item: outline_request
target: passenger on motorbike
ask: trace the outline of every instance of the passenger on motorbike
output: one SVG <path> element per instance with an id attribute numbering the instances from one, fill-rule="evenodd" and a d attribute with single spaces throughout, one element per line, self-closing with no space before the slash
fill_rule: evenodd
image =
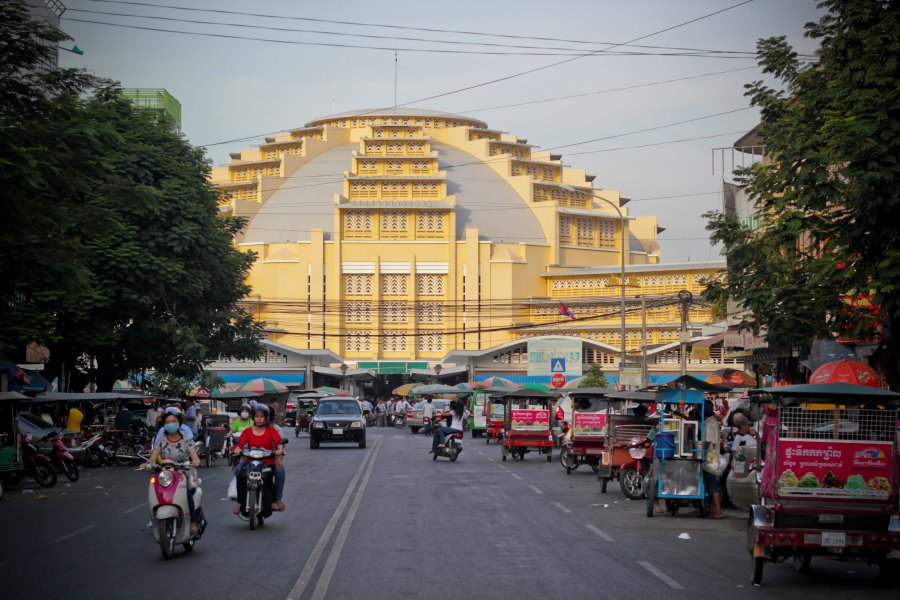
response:
<path id="1" fill-rule="evenodd" d="M 184 417 L 180 410 L 173 408 L 167 408 L 165 414 L 161 437 L 155 442 L 147 464 L 148 468 L 157 463 L 160 458 L 171 459 L 177 463 L 181 463 L 189 461 L 194 468 L 199 467 L 200 463 L 193 440 L 187 437 L 180 431 L 184 424 Z M 188 486 L 189 492 L 187 496 L 191 522 L 190 531 L 192 535 L 197 533 L 199 525 L 194 503 L 193 494 L 196 487 L 193 483 L 194 476 L 188 478 Z"/>
<path id="2" fill-rule="evenodd" d="M 231 432 L 234 434 L 241 434 L 246 429 L 254 424 L 254 420 L 251 417 L 251 408 L 248 403 L 244 403 L 240 406 L 239 413 L 239 417 L 234 419 L 231 423 Z"/>
<path id="3" fill-rule="evenodd" d="M 266 464 L 273 465 L 275 469 L 274 483 L 275 487 L 273 509 L 284 512 L 285 508 L 282 498 L 285 480 L 285 472 L 283 464 L 284 448 L 281 442 L 282 438 L 281 434 L 271 423 L 271 414 L 267 405 L 258 402 L 253 408 L 253 425 L 243 430 L 238 443 L 234 446 L 233 453 L 239 455 L 243 447 L 268 449 L 275 451 L 276 457 L 263 459 Z M 247 461 L 242 459 L 236 468 L 235 473 L 239 480 L 245 476 Z M 239 514 L 242 506 L 237 501 L 233 509 L 234 514 Z"/>
<path id="4" fill-rule="evenodd" d="M 454 434 L 460 434 L 464 431 L 468 413 L 463 402 L 458 400 L 450 401 L 450 411 L 448 416 L 446 417 L 450 422 L 449 426 L 444 426 L 436 429 L 433 436 L 433 443 L 431 453 L 437 453 L 438 449 L 443 447 L 446 436 Z"/>

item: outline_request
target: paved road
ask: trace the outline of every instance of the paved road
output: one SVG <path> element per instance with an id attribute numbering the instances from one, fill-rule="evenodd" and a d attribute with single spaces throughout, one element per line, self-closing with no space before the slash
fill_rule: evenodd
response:
<path id="1" fill-rule="evenodd" d="M 261 598 L 305 600 L 316 598 L 439 598 L 443 594 L 474 599 L 634 598 L 638 597 L 697 598 L 896 598 L 897 591 L 878 586 L 875 566 L 814 558 L 810 574 L 796 574 L 788 564 L 767 565 L 763 588 L 749 586 L 750 560 L 744 548 L 745 516 L 737 512 L 718 522 L 685 515 L 645 518 L 642 502 L 629 502 L 613 484 L 605 495 L 589 471 L 567 475 L 558 463 L 530 453 L 524 461 L 501 462 L 499 448 L 468 438 L 458 463 L 430 460 L 428 439 L 404 430 L 372 429 L 367 450 L 334 445 L 311 451 L 304 436 L 291 441 L 287 463 L 286 510 L 254 532 L 230 513 L 231 503 L 223 498 L 231 472 L 222 462 L 203 472 L 204 506 L 210 526 L 193 553 L 164 562 L 147 526 L 145 474 L 119 467 L 84 471 L 81 481 L 27 494 L 13 486 L 0 506 L 0 568 L 4 598 L 158 599 L 166 585 L 198 586 L 202 597 Z"/>

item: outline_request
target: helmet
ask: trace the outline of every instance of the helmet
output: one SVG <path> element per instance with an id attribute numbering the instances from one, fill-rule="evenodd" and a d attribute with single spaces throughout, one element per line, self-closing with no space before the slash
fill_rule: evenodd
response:
<path id="1" fill-rule="evenodd" d="M 170 415 L 176 416 L 179 422 L 179 424 L 183 424 L 184 420 L 183 414 L 181 410 L 175 407 L 169 407 L 165 409 L 163 416 L 163 422 Z"/>
<path id="2" fill-rule="evenodd" d="M 257 414 L 263 414 L 267 421 L 270 417 L 270 411 L 269 407 L 265 404 L 261 403 L 257 403 L 253 408 L 253 414 L 254 418 Z"/>
<path id="3" fill-rule="evenodd" d="M 245 409 L 247 412 L 251 412 L 251 408 L 250 404 L 246 403 L 242 403 L 240 407 L 238 412 L 243 412 Z"/>

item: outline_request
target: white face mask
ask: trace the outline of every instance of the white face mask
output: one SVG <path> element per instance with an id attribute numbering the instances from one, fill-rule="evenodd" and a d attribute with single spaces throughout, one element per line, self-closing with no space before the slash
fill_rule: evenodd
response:
<path id="1" fill-rule="evenodd" d="M 245 418 L 243 419 L 249 418 L 250 414 L 250 413 L 246 411 L 242 411 L 240 414 L 241 418 Z"/>

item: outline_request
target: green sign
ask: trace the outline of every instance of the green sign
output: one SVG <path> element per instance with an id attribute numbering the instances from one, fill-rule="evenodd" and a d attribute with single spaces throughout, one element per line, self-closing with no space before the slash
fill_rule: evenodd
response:
<path id="1" fill-rule="evenodd" d="M 375 370 L 379 374 L 407 374 L 410 369 L 428 369 L 428 362 L 394 362 L 372 361 L 370 362 L 358 362 L 358 368 Z"/>

